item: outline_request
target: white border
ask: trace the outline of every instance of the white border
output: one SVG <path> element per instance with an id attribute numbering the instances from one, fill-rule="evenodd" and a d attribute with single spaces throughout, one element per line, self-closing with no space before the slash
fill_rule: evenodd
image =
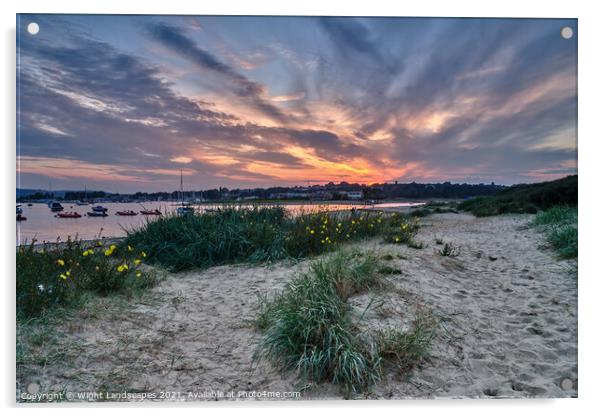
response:
<path id="1" fill-rule="evenodd" d="M 602 208 L 600 182 L 602 175 L 597 175 L 596 163 L 600 164 L 601 116 L 599 76 L 602 72 L 599 43 L 602 38 L 602 20 L 592 1 L 562 1 L 528 2 L 524 0 L 511 0 L 492 2 L 471 0 L 398 2 L 374 0 L 360 2 L 313 0 L 293 2 L 270 0 L 195 1 L 191 0 L 88 0 L 76 2 L 67 0 L 24 0 L 9 2 L 5 0 L 0 2 L 2 25 L 2 93 L 3 160 L 2 191 L 6 198 L 0 208 L 6 231 L 0 249 L 2 264 L 8 272 L 3 274 L 2 332 L 4 336 L 1 345 L 3 362 L 2 381 L 0 392 L 3 405 L 14 408 L 14 237 L 13 207 L 15 183 L 15 13 L 92 13 L 145 14 L 219 14 L 340 15 L 497 17 L 566 17 L 579 19 L 579 156 L 580 196 L 579 343 L 579 399 L 485 401 L 481 400 L 380 402 L 303 402 L 297 403 L 195 404 L 203 409 L 180 408 L 176 411 L 194 411 L 239 410 L 256 414 L 305 414 L 321 411 L 365 414 L 372 409 L 382 412 L 428 415 L 437 413 L 469 415 L 487 413 L 491 415 L 513 413 L 517 411 L 565 415 L 594 408 L 599 394 L 600 354 L 600 294 L 602 274 L 595 258 L 601 247 L 598 209 Z M 142 408 L 106 409 L 107 405 L 97 405 L 84 411 L 93 414 L 139 411 L 162 415 L 168 409 L 163 405 Z M 22 409 L 18 412 L 81 413 L 82 409 L 58 407 Z"/>

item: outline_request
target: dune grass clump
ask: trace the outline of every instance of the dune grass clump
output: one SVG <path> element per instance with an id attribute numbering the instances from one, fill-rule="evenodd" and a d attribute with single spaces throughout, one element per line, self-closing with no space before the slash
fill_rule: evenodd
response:
<path id="1" fill-rule="evenodd" d="M 40 247 L 33 244 L 18 247 L 16 257 L 16 303 L 18 320 L 37 316 L 46 310 L 56 307 L 75 305 L 87 291 L 105 296 L 111 293 L 126 293 L 154 285 L 156 281 L 154 275 L 147 273 L 140 266 L 147 255 L 143 251 L 135 250 L 132 246 L 112 244 L 104 245 L 100 242 L 90 243 L 69 240 L 62 244 L 46 244 Z"/>
<path id="2" fill-rule="evenodd" d="M 149 258 L 152 262 L 163 265 L 172 271 L 179 271 L 194 268 L 206 268 L 216 265 L 243 262 L 260 262 L 273 261 L 285 258 L 299 258 L 322 253 L 332 250 L 342 243 L 375 236 L 381 233 L 385 226 L 385 218 L 381 212 L 365 212 L 353 210 L 344 212 L 316 212 L 293 216 L 282 207 L 256 206 L 254 207 L 232 207 L 221 209 L 216 212 L 183 216 L 167 216 L 145 224 L 141 229 L 129 233 L 126 243 L 142 247 L 149 253 Z"/>
<path id="3" fill-rule="evenodd" d="M 443 248 L 439 250 L 438 249 L 438 254 L 444 257 L 457 257 L 460 253 L 460 248 L 452 243 L 444 243 Z"/>
<path id="4" fill-rule="evenodd" d="M 392 347 L 390 343 L 381 342 L 380 335 L 376 337 L 358 329 L 347 300 L 354 295 L 382 285 L 384 281 L 381 258 L 373 254 L 362 254 L 356 251 L 339 251 L 313 264 L 309 272 L 299 275 L 271 300 L 263 299 L 256 323 L 257 327 L 265 332 L 256 352 L 256 358 L 266 358 L 283 370 L 297 371 L 304 383 L 329 381 L 340 386 L 347 392 L 360 392 L 377 382 L 380 378 L 383 360 L 380 348 L 405 348 L 411 341 Z M 408 350 L 408 356 L 416 357 L 416 352 Z M 384 350 L 387 360 L 390 356 L 388 349 Z"/>
<path id="5" fill-rule="evenodd" d="M 286 370 L 297 370 L 305 382 L 309 380 L 319 382 L 328 380 L 354 391 L 372 384 L 378 379 L 379 357 L 373 345 L 366 345 L 354 329 L 346 301 L 351 295 L 378 283 L 381 278 L 377 271 L 379 260 L 375 255 L 361 255 L 356 252 L 338 252 L 327 258 L 316 262 L 308 273 L 303 274 L 296 278 L 279 294 L 272 300 L 263 304 L 256 323 L 265 333 L 258 350 L 258 356 L 266 357 L 279 367 Z"/>
<path id="6" fill-rule="evenodd" d="M 402 331 L 395 329 L 391 329 L 378 332 L 376 338 L 380 357 L 388 362 L 394 364 L 400 371 L 407 371 L 411 370 L 423 360 L 430 356 L 430 350 L 433 340 L 436 335 L 437 322 L 432 315 L 422 313 L 415 318 L 409 331 Z"/>
<path id="7" fill-rule="evenodd" d="M 542 229 L 546 235 L 548 243 L 555 249 L 560 257 L 565 259 L 578 258 L 578 210 L 576 206 L 561 205 L 549 209 L 538 214 L 533 221 L 534 225 Z"/>

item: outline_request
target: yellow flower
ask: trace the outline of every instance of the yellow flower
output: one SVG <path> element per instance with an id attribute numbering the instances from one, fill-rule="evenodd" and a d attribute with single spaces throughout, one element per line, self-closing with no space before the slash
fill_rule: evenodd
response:
<path id="1" fill-rule="evenodd" d="M 145 258 L 147 257 L 147 254 L 143 251 L 142 250 L 141 255 L 144 259 Z"/>
<path id="2" fill-rule="evenodd" d="M 377 220 L 378 223 L 381 223 L 381 219 L 379 217 Z"/>
<path id="3" fill-rule="evenodd" d="M 81 254 L 85 257 L 89 255 L 95 254 L 93 253 L 95 252 L 91 249 L 89 249 L 85 251 Z"/>
<path id="4" fill-rule="evenodd" d="M 110 256 L 113 252 L 114 251 L 110 249 L 106 249 L 104 254 L 106 255 L 104 256 Z"/>
<path id="5" fill-rule="evenodd" d="M 59 259 L 55 262 L 60 266 L 64 266 L 65 264 L 64 260 L 60 259 Z"/>
<path id="6" fill-rule="evenodd" d="M 102 242 L 98 241 L 97 240 L 96 245 L 100 247 L 101 246 L 103 245 Z"/>
<path id="7" fill-rule="evenodd" d="M 117 267 L 118 272 L 122 272 L 128 270 L 129 268 L 127 264 L 123 264 L 123 265 L 118 266 L 118 269 Z"/>
<path id="8" fill-rule="evenodd" d="M 321 240 L 321 243 L 324 244 L 325 242 L 325 240 Z"/>
<path id="9" fill-rule="evenodd" d="M 142 276 L 142 273 L 141 272 L 137 272 L 136 274 L 136 278 L 137 276 L 138 278 Z"/>
<path id="10" fill-rule="evenodd" d="M 71 274 L 70 271 L 68 271 L 65 273 L 68 278 Z"/>
<path id="11" fill-rule="evenodd" d="M 399 242 L 399 237 L 395 237 L 395 241 L 398 242 Z"/>
<path id="12" fill-rule="evenodd" d="M 127 248 L 129 252 L 132 252 L 133 250 L 133 248 L 129 245 L 128 244 Z"/>
<path id="13" fill-rule="evenodd" d="M 141 260 L 139 259 L 135 259 L 134 262 L 136 265 L 140 264 L 141 262 Z"/>
<path id="14" fill-rule="evenodd" d="M 100 267 L 99 266 L 95 266 L 95 270 L 98 271 L 100 270 Z"/>
<path id="15" fill-rule="evenodd" d="M 310 234 L 314 234 L 315 232 L 316 231 L 312 230 L 311 229 Z"/>
<path id="16" fill-rule="evenodd" d="M 67 276 L 64 274 L 60 274 L 59 278 L 63 280 L 67 280 Z"/>
<path id="17" fill-rule="evenodd" d="M 352 224 L 355 224 L 356 223 L 355 220 L 352 220 Z"/>

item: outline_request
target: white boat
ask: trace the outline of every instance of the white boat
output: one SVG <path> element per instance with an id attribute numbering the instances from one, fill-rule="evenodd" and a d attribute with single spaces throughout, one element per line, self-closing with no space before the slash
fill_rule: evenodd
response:
<path id="1" fill-rule="evenodd" d="M 180 192 L 181 198 L 180 196 L 181 203 L 180 201 L 180 206 L 178 206 L 176 210 L 177 214 L 182 215 L 194 214 L 195 210 L 188 202 L 184 202 L 183 187 L 183 180 L 182 169 L 181 171 Z"/>

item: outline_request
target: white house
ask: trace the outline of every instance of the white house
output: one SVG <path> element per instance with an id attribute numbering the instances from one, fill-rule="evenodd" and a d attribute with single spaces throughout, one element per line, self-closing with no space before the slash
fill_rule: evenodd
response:
<path id="1" fill-rule="evenodd" d="M 347 194 L 348 199 L 353 200 L 358 200 L 363 198 L 363 192 L 361 191 L 348 191 Z"/>

